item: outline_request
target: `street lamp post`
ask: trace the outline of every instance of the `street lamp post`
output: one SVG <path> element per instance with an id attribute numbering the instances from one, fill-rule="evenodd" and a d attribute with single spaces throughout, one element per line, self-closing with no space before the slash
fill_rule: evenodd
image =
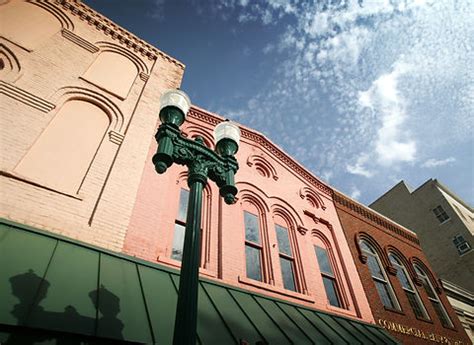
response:
<path id="1" fill-rule="evenodd" d="M 158 173 L 162 174 L 174 163 L 188 166 L 188 185 L 190 189 L 186 222 L 184 244 L 174 331 L 173 345 L 196 345 L 196 337 L 199 263 L 200 259 L 200 235 L 202 200 L 202 193 L 208 178 L 215 182 L 219 188 L 220 194 L 227 204 L 234 204 L 237 191 L 234 181 L 234 176 L 238 169 L 238 163 L 234 156 L 237 151 L 240 138 L 240 131 L 238 126 L 226 120 L 215 127 L 214 134 L 216 145 L 216 152 L 206 147 L 202 137 L 198 137 L 194 140 L 186 139 L 181 133 L 179 128 L 183 123 L 190 106 L 190 100 L 184 92 L 177 90 L 169 90 L 161 96 L 160 115 L 161 124 L 155 137 L 158 143 L 158 149 L 152 160 Z"/>

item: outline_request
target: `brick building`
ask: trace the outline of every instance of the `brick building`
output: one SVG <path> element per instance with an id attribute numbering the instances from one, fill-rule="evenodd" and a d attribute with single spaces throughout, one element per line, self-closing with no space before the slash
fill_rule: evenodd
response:
<path id="1" fill-rule="evenodd" d="M 334 199 L 339 217 L 345 233 L 376 322 L 387 330 L 404 344 L 459 343 L 469 344 L 470 341 L 454 311 L 449 304 L 445 291 L 433 271 L 422 249 L 415 233 L 335 190 Z"/>
<path id="2" fill-rule="evenodd" d="M 151 157 L 156 150 L 154 135 L 158 122 L 159 96 L 167 89 L 179 87 L 184 70 L 183 64 L 141 40 L 77 0 L 51 1 L 3 1 L 0 6 L 0 119 L 1 123 L 0 208 L 0 342 L 10 344 L 49 341 L 63 342 L 112 343 L 130 342 L 167 344 L 171 342 L 182 241 L 187 192 L 185 169 L 173 165 L 166 174 L 158 176 L 151 165 Z M 392 344 L 396 342 L 375 321 L 373 307 L 368 300 L 354 261 L 333 201 L 333 189 L 314 176 L 261 134 L 242 126 L 242 139 L 237 157 L 240 167 L 235 180 L 239 190 L 237 204 L 224 205 L 212 183 L 206 187 L 202 227 L 201 273 L 198 336 L 202 344 L 254 344 L 261 341 L 271 344 L 310 343 Z M 224 118 L 193 106 L 182 129 L 188 137 L 202 136 L 206 145 L 213 148 L 212 128 Z M 440 335 L 452 336 L 440 329 Z"/>

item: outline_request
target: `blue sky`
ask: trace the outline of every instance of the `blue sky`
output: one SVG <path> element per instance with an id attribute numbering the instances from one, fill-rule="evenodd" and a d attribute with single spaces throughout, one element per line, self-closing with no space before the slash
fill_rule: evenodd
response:
<path id="1" fill-rule="evenodd" d="M 186 64 L 183 88 L 190 96 L 193 103 L 260 131 L 315 174 L 336 188 L 366 204 L 371 202 L 402 179 L 415 188 L 430 178 L 437 178 L 470 204 L 474 205 L 474 135 L 474 0 L 416 0 L 410 1 L 364 0 L 304 0 L 211 0 L 84 0 L 87 4 L 138 36 Z"/>

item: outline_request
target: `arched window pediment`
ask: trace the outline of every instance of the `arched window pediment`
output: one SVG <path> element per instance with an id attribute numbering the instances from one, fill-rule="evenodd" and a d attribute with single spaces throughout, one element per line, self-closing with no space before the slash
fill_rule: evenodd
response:
<path id="1" fill-rule="evenodd" d="M 277 172 L 273 165 L 263 156 L 262 155 L 252 154 L 254 155 L 250 155 L 247 159 L 247 165 L 250 167 L 254 167 L 255 169 L 261 176 L 274 179 L 276 182 L 279 178 Z"/>

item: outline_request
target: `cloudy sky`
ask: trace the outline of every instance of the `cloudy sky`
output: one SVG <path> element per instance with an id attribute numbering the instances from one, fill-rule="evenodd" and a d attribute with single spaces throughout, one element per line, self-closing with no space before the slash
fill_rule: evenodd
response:
<path id="1" fill-rule="evenodd" d="M 473 133 L 474 109 L 474 0 L 421 0 L 405 1 L 373 0 L 260 0 L 84 0 L 92 7 L 135 34 L 186 64 L 183 88 L 190 96 L 194 104 L 227 117 L 262 132 L 312 172 L 338 189 L 366 204 L 371 202 L 402 179 L 414 188 L 431 178 L 437 178 L 470 204 L 474 205 L 474 144 Z"/>

